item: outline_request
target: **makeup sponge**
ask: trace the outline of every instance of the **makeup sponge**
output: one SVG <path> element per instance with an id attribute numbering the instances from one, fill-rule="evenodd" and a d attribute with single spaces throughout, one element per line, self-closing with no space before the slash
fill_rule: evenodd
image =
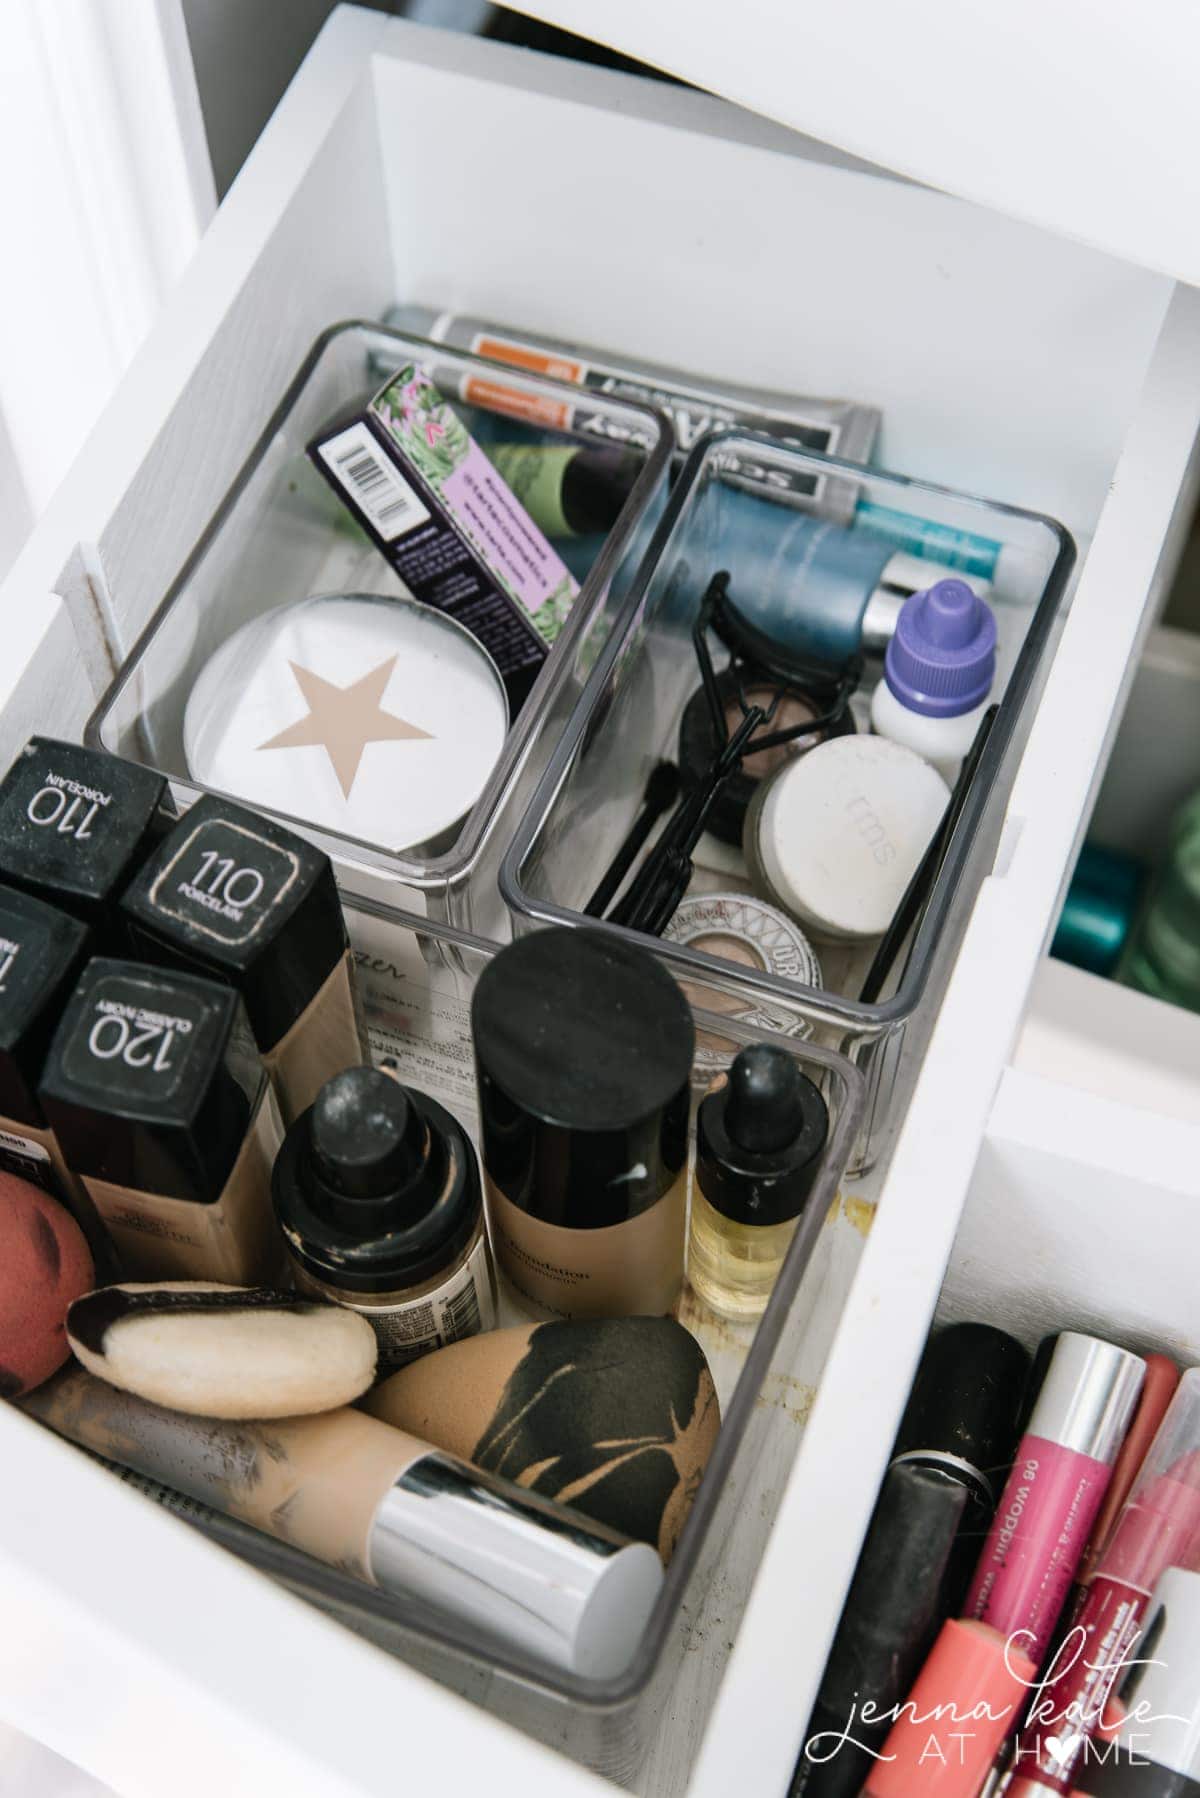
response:
<path id="1" fill-rule="evenodd" d="M 389 1423 L 654 1547 L 669 1561 L 709 1459 L 720 1422 L 717 1396 L 703 1352 L 690 1333 L 672 1318 L 630 1317 L 526 1325 L 476 1336 L 427 1355 L 383 1381 L 365 1400 L 367 1410 Z"/>
<path id="2" fill-rule="evenodd" d="M 182 1281 L 152 1284 L 130 1283 L 100 1289 L 76 1300 L 66 1322 L 71 1347 L 86 1368 L 109 1383 L 167 1408 L 197 1415 L 229 1419 L 267 1419 L 312 1414 L 348 1404 L 365 1390 L 376 1374 L 376 1339 L 370 1324 L 358 1313 L 286 1292 Z"/>
<path id="3" fill-rule="evenodd" d="M 94 1283 L 93 1263 L 84 1236 L 69 1211 L 42 1190 L 10 1173 L 0 1171 L 0 1397 L 14 1398 L 42 1383 L 66 1361 L 70 1353 L 64 1321 L 70 1303 Z"/>

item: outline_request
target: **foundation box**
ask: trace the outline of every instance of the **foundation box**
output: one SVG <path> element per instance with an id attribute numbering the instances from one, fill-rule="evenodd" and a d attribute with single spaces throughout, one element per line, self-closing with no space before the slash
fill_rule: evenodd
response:
<path id="1" fill-rule="evenodd" d="M 674 439 L 666 416 L 630 400 L 600 400 L 611 429 L 650 447 L 609 532 L 550 545 L 513 501 L 510 517 L 542 558 L 537 615 L 554 612 L 557 629 L 530 632 L 499 588 L 458 608 L 462 618 L 412 599 L 436 601 L 443 588 L 400 556 L 387 519 L 347 500 L 323 476 L 332 472 L 316 444 L 366 430 L 373 399 L 417 392 L 427 401 L 421 420 L 471 448 L 471 466 L 486 483 L 492 479 L 486 449 L 515 442 L 567 447 L 589 441 L 570 428 L 572 388 L 536 373 L 514 370 L 498 393 L 483 359 L 363 322 L 346 322 L 323 331 L 286 389 L 256 444 L 87 724 L 86 740 L 168 777 L 175 803 L 184 810 L 199 792 L 215 790 L 261 806 L 318 842 L 335 860 L 343 886 L 492 934 L 504 925 L 495 876 L 504 843 L 611 630 L 664 499 Z M 268 793 L 242 785 L 212 719 L 197 715 L 207 689 L 221 708 L 235 696 L 279 608 L 304 605 L 286 627 L 276 685 L 253 694 L 231 725 L 256 770 L 295 770 Z M 390 414 L 378 427 L 404 464 L 413 507 L 449 514 L 443 480 L 436 496 Z M 506 651 L 504 629 L 473 634 L 485 598 L 529 652 L 524 658 Z M 331 617 L 319 600 L 350 595 L 363 619 Z M 318 821 L 304 811 L 319 783 L 330 789 Z M 404 753 L 398 774 L 371 759 L 397 746 Z M 351 630 L 361 637 L 362 667 L 343 653 Z M 398 686 L 418 652 L 424 660 L 404 694 Z M 429 810 L 440 780 L 445 782 L 446 806 Z M 462 544 L 446 524 L 440 535 L 459 554 Z M 364 672 L 368 682 L 347 701 L 342 696 Z M 489 506 L 509 490 L 496 478 Z M 411 822 L 404 823 L 404 794 L 412 796 Z M 398 391 L 388 377 L 409 376 Z"/>
<path id="2" fill-rule="evenodd" d="M 915 933 L 902 943 L 880 997 L 864 1004 L 859 997 L 877 943 L 814 942 L 824 979 L 818 987 L 781 970 L 751 944 L 730 960 L 696 944 L 662 939 L 659 949 L 681 979 L 713 981 L 727 996 L 722 1009 L 754 1015 L 838 1048 L 860 1065 L 868 1083 L 868 1109 L 853 1166 L 868 1166 L 887 1116 L 903 1038 L 924 996 L 944 982 L 1001 819 L 996 801 L 1012 778 L 1024 709 L 1040 683 L 1074 555 L 1072 539 L 1055 520 L 940 487 L 799 452 L 725 430 L 714 434 L 688 458 L 615 630 L 545 771 L 502 866 L 501 887 L 519 929 L 550 923 L 581 924 L 595 881 L 629 831 L 654 767 L 677 753 L 681 718 L 702 679 L 691 636 L 705 591 L 717 571 L 728 571 L 730 596 L 751 595 L 765 606 L 770 624 L 801 619 L 804 651 L 816 658 L 862 654 L 864 675 L 851 704 L 867 730 L 865 707 L 882 672 L 882 651 L 905 589 L 915 590 L 955 567 L 984 593 L 997 621 L 995 720 Z M 789 472 L 811 463 L 841 495 L 853 494 L 855 524 L 848 528 L 744 492 L 728 481 L 729 468 L 752 454 Z M 750 892 L 751 872 L 740 852 L 702 837 L 695 853 L 691 894 Z"/>

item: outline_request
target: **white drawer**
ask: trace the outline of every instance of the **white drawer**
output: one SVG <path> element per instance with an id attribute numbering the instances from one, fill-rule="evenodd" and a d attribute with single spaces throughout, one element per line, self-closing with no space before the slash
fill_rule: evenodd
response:
<path id="1" fill-rule="evenodd" d="M 78 732 L 102 684 L 151 614 L 316 333 L 336 318 L 378 314 L 391 299 L 430 300 L 778 388 L 848 394 L 884 407 L 884 464 L 1057 514 L 1076 536 L 1084 559 L 1072 610 L 1015 779 L 995 867 L 983 881 L 924 1061 L 904 1070 L 913 1095 L 906 1125 L 865 1196 L 884 1200 L 860 1260 L 862 1209 L 843 1218 L 797 1380 L 832 1347 L 798 1454 L 792 1454 L 806 1395 L 783 1400 L 758 1515 L 729 1544 L 641 1778 L 644 1792 L 726 1798 L 753 1771 L 756 1794 L 784 1791 L 894 1425 L 934 1304 L 994 1100 L 1105 748 L 1130 657 L 1148 623 L 1189 492 L 1200 405 L 1200 297 L 1157 276 L 947 197 L 854 166 L 705 96 L 425 31 L 346 8 L 333 17 L 230 195 L 162 319 L 0 595 L 9 652 L 0 662 L 0 757 L 35 729 Z M 602 1783 L 350 1635 L 153 1510 L 11 1411 L 1 1411 L 0 1450 L 15 1473 L 0 1492 L 0 1577 L 7 1602 L 0 1642 L 0 1710 L 134 1798 L 283 1789 L 316 1797 L 455 1783 L 457 1768 L 485 1769 L 495 1791 L 600 1791 Z M 758 1543 L 774 1518 L 757 1579 Z"/>

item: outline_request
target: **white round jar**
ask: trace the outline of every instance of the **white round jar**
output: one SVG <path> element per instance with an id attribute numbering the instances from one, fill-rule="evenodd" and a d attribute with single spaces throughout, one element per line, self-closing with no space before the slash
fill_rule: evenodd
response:
<path id="1" fill-rule="evenodd" d="M 868 940 L 884 933 L 946 810 L 950 795 L 946 781 L 914 752 L 881 737 L 855 735 L 830 740 L 784 766 L 760 785 L 747 815 L 744 850 L 757 887 L 768 900 L 799 921 L 811 935 L 833 941 Z"/>

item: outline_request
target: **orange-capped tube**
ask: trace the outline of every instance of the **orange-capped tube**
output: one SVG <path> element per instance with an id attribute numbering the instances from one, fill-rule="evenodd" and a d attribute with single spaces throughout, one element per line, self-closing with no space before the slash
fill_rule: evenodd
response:
<path id="1" fill-rule="evenodd" d="M 1036 1674 L 1034 1663 L 1007 1642 L 997 1629 L 969 1619 L 946 1622 L 891 1730 L 864 1790 L 864 1798 L 976 1798 L 1005 1739 L 1014 1731 Z"/>

